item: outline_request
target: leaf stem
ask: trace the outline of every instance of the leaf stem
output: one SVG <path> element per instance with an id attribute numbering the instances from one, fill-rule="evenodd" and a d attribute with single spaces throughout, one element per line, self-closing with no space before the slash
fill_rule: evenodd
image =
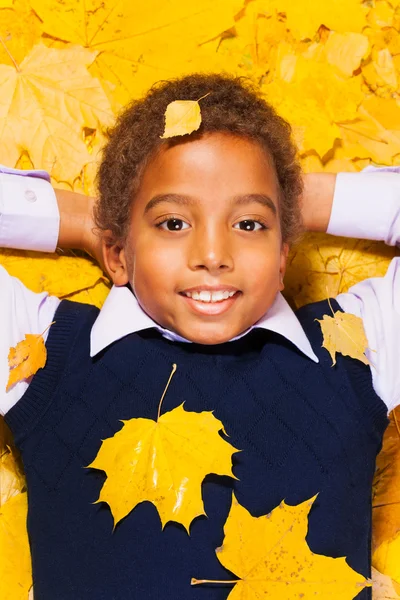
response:
<path id="1" fill-rule="evenodd" d="M 0 36 L 0 42 L 3 46 L 5 50 L 13 64 L 17 72 L 21 73 L 21 70 L 18 64 L 15 60 L 8 48 L 2 36 Z"/>
<path id="2" fill-rule="evenodd" d="M 327 300 L 332 313 L 333 317 L 335 317 L 335 314 L 332 308 L 329 297 L 328 287 L 326 285 Z"/>
<path id="3" fill-rule="evenodd" d="M 172 370 L 165 388 L 160 401 L 158 409 L 157 422 L 159 420 L 161 412 L 161 407 L 162 403 L 167 391 L 173 376 L 177 369 L 177 365 L 174 363 L 172 366 Z"/>
<path id="4" fill-rule="evenodd" d="M 196 585 L 209 583 L 226 584 L 234 584 L 239 582 L 243 580 L 240 579 L 236 580 L 206 580 L 208 579 L 199 580 L 195 578 L 191 578 L 191 585 Z"/>
<path id="5" fill-rule="evenodd" d="M 54 320 L 53 322 L 49 324 L 46 328 L 40 335 L 43 336 L 46 332 L 55 322 Z"/>
<path id="6" fill-rule="evenodd" d="M 208 92 L 208 93 L 204 95 L 197 100 L 198 103 L 203 99 L 207 97 L 207 96 L 211 94 L 211 92 Z"/>

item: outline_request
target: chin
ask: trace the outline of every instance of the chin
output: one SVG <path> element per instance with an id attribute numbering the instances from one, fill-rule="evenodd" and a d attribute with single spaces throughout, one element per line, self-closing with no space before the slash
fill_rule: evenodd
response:
<path id="1" fill-rule="evenodd" d="M 214 331 L 206 332 L 189 332 L 185 335 L 186 334 L 180 334 L 184 337 L 194 343 L 205 345 L 213 345 L 222 344 L 230 340 L 238 334 L 234 332 L 218 332 Z"/>

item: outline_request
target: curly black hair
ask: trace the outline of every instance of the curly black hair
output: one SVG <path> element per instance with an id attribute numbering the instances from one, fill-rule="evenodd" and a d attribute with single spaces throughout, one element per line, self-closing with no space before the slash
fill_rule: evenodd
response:
<path id="1" fill-rule="evenodd" d="M 291 243 L 297 238 L 302 226 L 299 201 L 302 191 L 301 169 L 297 157 L 297 151 L 291 137 L 291 127 L 262 97 L 248 79 L 219 74 L 193 74 L 178 79 L 159 82 L 152 87 L 143 99 L 135 100 L 123 110 L 114 127 L 108 131 L 108 141 L 103 150 L 103 154 L 97 177 L 98 201 L 95 210 L 95 222 L 100 231 L 110 230 L 114 240 L 124 240 L 128 232 L 132 203 L 140 182 L 141 175 L 148 161 L 155 154 L 162 144 L 172 144 L 190 139 L 190 135 L 165 140 L 160 138 L 164 130 L 164 114 L 168 104 L 175 100 L 197 100 L 208 94 L 201 102 L 202 123 L 198 131 L 191 135 L 195 138 L 204 133 L 222 132 L 243 137 L 259 143 L 273 161 L 280 188 L 280 205 L 282 240 Z"/>

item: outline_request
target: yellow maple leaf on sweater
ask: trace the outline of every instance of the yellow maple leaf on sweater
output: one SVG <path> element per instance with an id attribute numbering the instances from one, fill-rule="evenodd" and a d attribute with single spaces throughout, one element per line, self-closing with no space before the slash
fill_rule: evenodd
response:
<path id="1" fill-rule="evenodd" d="M 308 531 L 308 514 L 316 497 L 294 506 L 287 505 L 284 501 L 269 514 L 259 517 L 254 517 L 239 503 L 233 493 L 232 506 L 224 528 L 224 544 L 216 550 L 218 559 L 224 567 L 240 578 L 229 581 L 219 581 L 192 579 L 192 584 L 235 584 L 229 596 L 229 600 L 252 600 L 256 598 L 268 598 L 278 600 L 290 600 L 297 598 L 308 600 L 316 596 L 338 600 L 352 600 L 365 586 L 370 586 L 371 582 L 350 568 L 343 557 L 334 558 L 316 554 L 311 551 L 305 539 Z"/>
<path id="2" fill-rule="evenodd" d="M 157 420 L 141 418 L 122 420 L 124 427 L 112 437 L 104 440 L 96 457 L 88 467 L 105 470 L 107 477 L 96 503 L 107 502 L 114 518 L 114 526 L 142 501 L 150 501 L 156 506 L 163 526 L 169 521 L 174 521 L 182 524 L 188 532 L 192 519 L 205 513 L 201 493 L 201 483 L 208 473 L 233 477 L 231 456 L 237 450 L 219 435 L 219 431 L 223 430 L 223 424 L 210 412 L 204 411 L 200 413 L 185 411 L 182 405 L 162 415 L 160 413 L 162 401 L 176 368 L 175 364 L 160 402 Z"/>

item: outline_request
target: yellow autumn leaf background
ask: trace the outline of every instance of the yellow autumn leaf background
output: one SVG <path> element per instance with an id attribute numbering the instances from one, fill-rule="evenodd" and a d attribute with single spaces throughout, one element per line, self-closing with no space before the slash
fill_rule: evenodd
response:
<path id="1" fill-rule="evenodd" d="M 291 122 L 305 172 L 359 171 L 370 164 L 393 165 L 400 163 L 400 4 L 398 0 L 226 0 L 169 1 L 105 0 L 0 0 L 0 162 L 18 168 L 44 168 L 51 174 L 53 186 L 95 195 L 94 178 L 105 129 L 129 100 L 140 96 L 156 81 L 196 71 L 222 71 L 251 78 L 279 112 Z M 383 275 L 396 250 L 379 243 L 309 234 L 291 252 L 285 292 L 293 307 L 338 294 L 363 278 Z M 66 252 L 52 255 L 0 250 L 0 263 L 34 291 L 46 290 L 61 297 L 102 306 L 110 285 L 94 262 L 82 253 Z M 13 522 L 13 538 L 24 544 L 23 497 L 17 506 L 15 496 L 26 494 L 17 455 L 3 421 L 0 422 L 0 483 L 14 490 L 13 495 L 1 494 L 0 530 Z M 13 585 L 9 580 L 8 598 L 26 600 L 30 580 L 16 557 Z M 389 495 L 374 511 L 381 516 L 391 506 L 390 522 L 400 521 Z M 380 544 L 389 542 L 383 534 Z M 389 443 L 400 444 L 399 438 Z"/>

